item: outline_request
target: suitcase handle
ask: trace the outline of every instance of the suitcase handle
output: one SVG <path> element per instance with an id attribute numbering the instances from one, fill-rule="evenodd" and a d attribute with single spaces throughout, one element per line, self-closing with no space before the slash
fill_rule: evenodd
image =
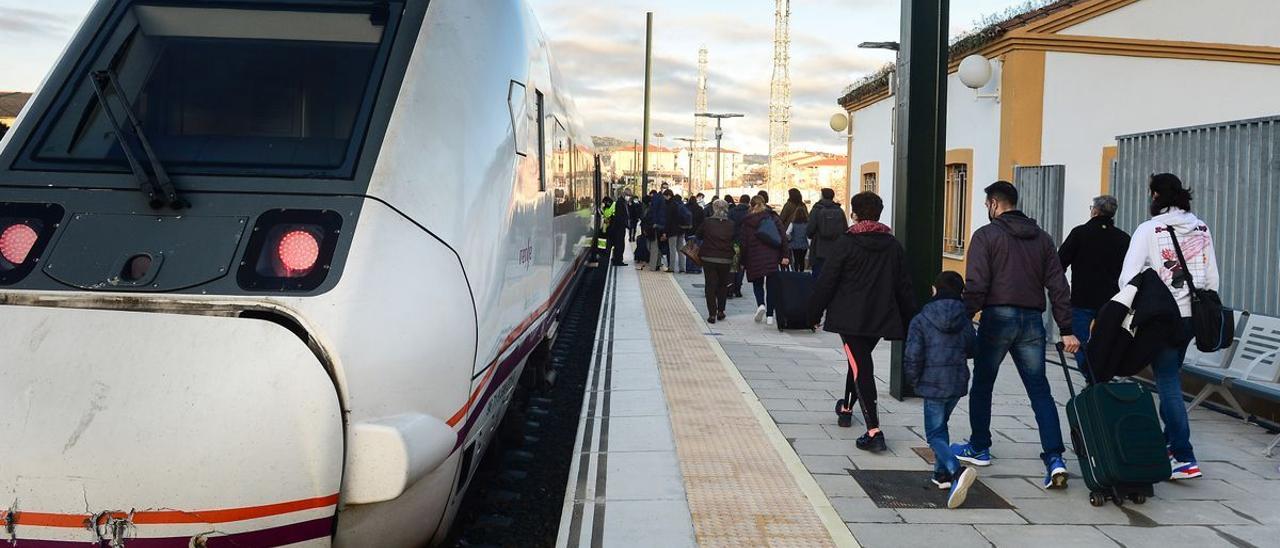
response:
<path id="1" fill-rule="evenodd" d="M 1065 352 L 1065 346 L 1063 342 L 1059 341 L 1055 345 L 1067 383 L 1070 395 L 1073 400 L 1076 396 L 1076 393 L 1074 387 L 1066 361 Z"/>

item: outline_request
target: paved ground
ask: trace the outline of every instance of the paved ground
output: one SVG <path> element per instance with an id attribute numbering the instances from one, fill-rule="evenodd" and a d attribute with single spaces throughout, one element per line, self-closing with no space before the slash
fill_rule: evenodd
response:
<path id="1" fill-rule="evenodd" d="M 750 319 L 755 307 L 748 287 L 747 298 L 730 300 L 728 321 L 716 323 L 711 331 L 859 542 L 867 547 L 962 546 L 1110 546 L 1171 548 L 1177 546 L 1280 546 L 1280 459 L 1266 459 L 1261 454 L 1271 436 L 1258 427 L 1200 408 L 1192 413 L 1193 440 L 1206 477 L 1197 480 L 1157 485 L 1156 498 L 1143 505 L 1090 507 L 1076 461 L 1068 455 L 1073 480 L 1067 491 L 1044 491 L 1038 486 L 1043 470 L 1035 424 L 1015 370 L 1007 363 L 997 384 L 993 406 L 994 464 L 982 470 L 980 480 L 1009 502 L 1013 509 L 931 510 L 878 508 L 848 473 L 860 469 L 928 470 L 932 467 L 912 450 L 924 446 L 920 400 L 895 401 L 887 395 L 888 343 L 883 343 L 874 356 L 880 387 L 881 420 L 891 451 L 880 456 L 855 450 L 852 439 L 864 432 L 858 419 L 851 429 L 836 428 L 832 406 L 843 387 L 844 363 L 834 334 L 778 331 Z M 700 275 L 675 275 L 678 282 L 700 313 L 705 313 Z M 967 399 L 959 404 L 951 423 L 953 441 L 968 437 Z M 1060 372 L 1051 370 L 1054 394 L 1062 405 L 1068 393 Z"/>

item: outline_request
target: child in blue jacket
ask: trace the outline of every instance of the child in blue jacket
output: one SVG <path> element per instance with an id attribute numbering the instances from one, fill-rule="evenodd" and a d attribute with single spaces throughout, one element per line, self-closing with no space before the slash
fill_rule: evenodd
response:
<path id="1" fill-rule="evenodd" d="M 906 379 L 914 388 L 915 394 L 924 398 L 924 420 L 927 440 L 935 455 L 936 464 L 933 483 L 941 489 L 949 489 L 948 508 L 956 508 L 961 505 L 977 475 L 974 468 L 963 467 L 950 449 L 948 421 L 959 399 L 967 394 L 970 376 L 967 360 L 973 355 L 976 334 L 961 298 L 965 283 L 960 274 L 946 270 L 937 276 L 933 285 L 934 297 L 910 323 L 903 361 Z"/>

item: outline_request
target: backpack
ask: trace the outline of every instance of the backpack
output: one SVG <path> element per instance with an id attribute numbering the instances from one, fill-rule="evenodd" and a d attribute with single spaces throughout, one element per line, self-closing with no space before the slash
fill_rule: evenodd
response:
<path id="1" fill-rule="evenodd" d="M 843 216 L 843 211 L 838 207 L 822 207 L 816 213 L 812 221 L 818 224 L 817 235 L 823 239 L 830 240 L 837 238 L 842 234 Z"/>
<path id="2" fill-rule="evenodd" d="M 780 248 L 782 245 L 782 235 L 780 230 L 772 215 L 763 217 L 756 231 L 756 235 L 759 240 L 768 246 L 774 248 Z"/>
<path id="3" fill-rule="evenodd" d="M 677 211 L 682 227 L 687 228 L 692 227 L 692 214 L 686 204 L 682 202 L 677 206 Z"/>

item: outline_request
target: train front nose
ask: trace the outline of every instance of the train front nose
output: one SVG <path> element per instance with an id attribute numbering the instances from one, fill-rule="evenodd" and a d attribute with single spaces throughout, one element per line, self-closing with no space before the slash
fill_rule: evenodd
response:
<path id="1" fill-rule="evenodd" d="M 101 310 L 0 306 L 0 547 L 20 545 L 24 539 L 53 541 L 52 546 L 123 540 L 126 547 L 136 539 L 146 546 L 327 544 L 332 533 L 342 469 L 343 433 L 339 401 L 327 372 L 303 342 L 286 329 L 270 322 L 238 318 Z"/>

